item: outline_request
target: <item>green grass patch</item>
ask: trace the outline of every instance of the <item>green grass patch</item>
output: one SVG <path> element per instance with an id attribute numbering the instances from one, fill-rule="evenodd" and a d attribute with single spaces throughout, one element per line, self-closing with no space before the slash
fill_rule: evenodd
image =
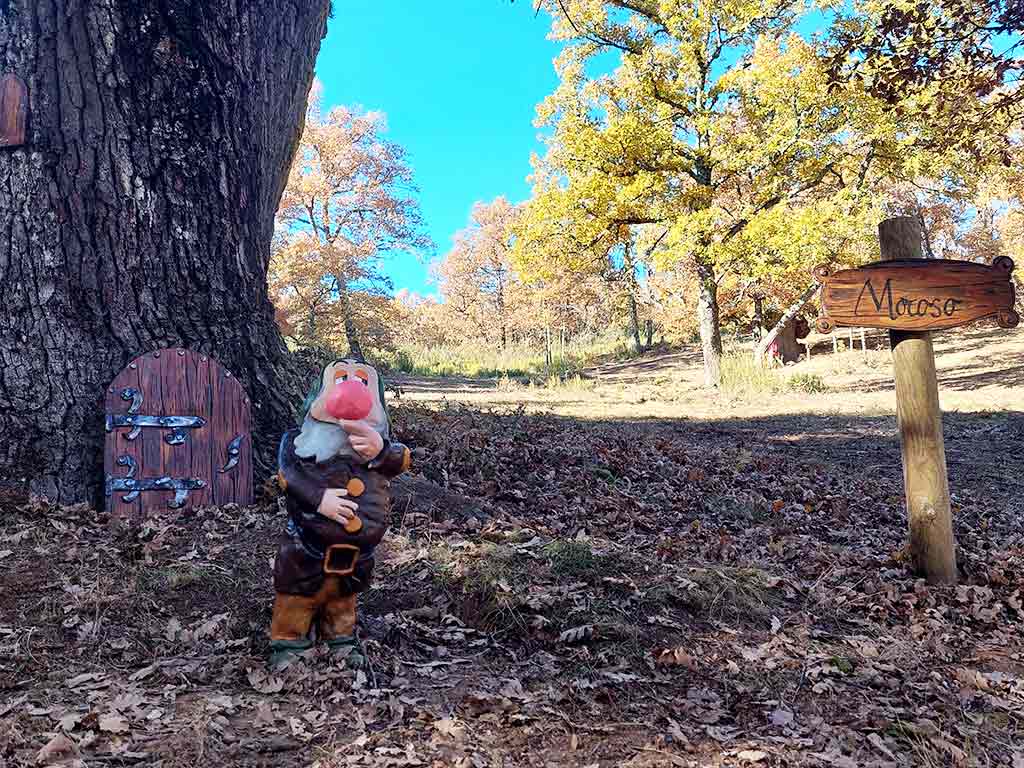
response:
<path id="1" fill-rule="evenodd" d="M 603 574 L 607 557 L 595 554 L 589 542 L 581 540 L 556 540 L 547 545 L 543 550 L 551 565 L 552 572 L 559 576 L 590 581 L 598 580 Z"/>
<path id="2" fill-rule="evenodd" d="M 609 333 L 564 344 L 552 343 L 550 360 L 542 344 L 523 344 L 511 345 L 504 349 L 480 343 L 440 346 L 406 345 L 387 356 L 384 361 L 391 370 L 412 375 L 431 376 L 512 379 L 533 382 L 537 385 L 582 387 L 590 385 L 579 374 L 582 368 L 601 362 L 627 360 L 636 355 L 620 334 Z"/>
<path id="3" fill-rule="evenodd" d="M 764 623 L 770 621 L 773 610 L 779 602 L 777 594 L 768 586 L 771 575 L 757 568 L 706 567 L 702 568 L 691 568 L 676 586 L 676 596 L 680 603 L 698 615 L 739 623 L 749 622 Z"/>
<path id="4" fill-rule="evenodd" d="M 785 380 L 777 370 L 761 366 L 749 352 L 725 354 L 721 361 L 721 378 L 720 387 L 722 392 L 732 397 L 745 398 L 784 391 L 785 387 Z"/>
<path id="5" fill-rule="evenodd" d="M 819 375 L 806 373 L 796 373 L 789 377 L 786 381 L 787 388 L 792 391 L 796 391 L 810 393 L 820 393 L 828 391 L 829 387 Z"/>
<path id="6" fill-rule="evenodd" d="M 819 374 L 800 372 L 786 375 L 782 369 L 765 367 L 759 364 L 750 352 L 739 352 L 723 355 L 721 366 L 721 391 L 732 397 L 742 399 L 751 399 L 767 395 L 789 392 L 819 393 L 828 391 L 829 387 Z"/>
<path id="7" fill-rule="evenodd" d="M 496 544 L 487 544 L 475 553 L 462 553 L 440 544 L 431 549 L 431 576 L 434 582 L 445 594 L 462 620 L 471 626 L 488 631 L 504 631 L 525 635 L 529 633 L 525 617 L 520 609 L 525 598 L 531 562 L 508 547 Z"/>
<path id="8" fill-rule="evenodd" d="M 151 568 L 142 568 L 137 575 L 138 586 L 144 591 L 153 592 L 171 591 L 194 585 L 212 584 L 221 584 L 224 580 L 221 574 L 194 566 L 187 565 L 182 567 Z"/>

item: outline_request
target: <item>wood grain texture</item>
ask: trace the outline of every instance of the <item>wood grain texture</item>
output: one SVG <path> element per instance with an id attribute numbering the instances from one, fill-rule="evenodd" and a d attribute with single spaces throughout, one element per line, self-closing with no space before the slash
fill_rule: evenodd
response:
<path id="1" fill-rule="evenodd" d="M 17 74 L 9 73 L 0 78 L 0 148 L 22 146 L 26 142 L 28 102 L 28 91 L 25 83 Z"/>
<path id="2" fill-rule="evenodd" d="M 948 584 L 957 582 L 957 570 L 941 414 L 931 332 L 924 330 L 890 330 L 890 341 L 892 349 L 909 535 L 909 552 L 914 567 L 932 584 Z M 901 256 L 894 269 L 907 269 L 905 265 L 918 263 L 921 247 L 921 231 L 917 218 L 899 217 L 881 222 L 878 227 L 882 258 Z M 944 280 L 942 270 L 935 271 L 911 267 L 908 273 L 919 275 L 922 283 L 933 290 Z M 1007 281 L 1013 263 L 1006 271 Z"/>
<path id="3" fill-rule="evenodd" d="M 128 414 L 131 403 L 120 395 L 128 386 L 142 393 L 142 402 L 137 414 L 153 416 L 194 416 L 203 418 L 206 423 L 201 427 L 184 429 L 185 441 L 172 446 L 166 439 L 171 429 L 158 427 L 144 427 L 134 440 L 128 440 L 128 427 L 116 428 L 106 434 L 104 457 L 104 474 L 115 478 L 127 476 L 127 468 L 116 463 L 119 457 L 129 455 L 137 465 L 135 479 L 148 479 L 166 476 L 177 479 L 196 478 L 204 481 L 206 487 L 189 491 L 185 507 L 251 503 L 253 473 L 250 404 L 247 394 L 233 374 L 207 355 L 191 350 L 173 348 L 154 351 L 135 358 L 111 383 L 106 392 L 105 405 L 107 414 Z M 141 520 L 152 510 L 166 510 L 175 493 L 169 490 L 142 491 L 136 501 L 124 502 L 125 491 L 115 491 L 106 498 L 107 510 L 117 519 Z M 225 470 L 230 461 L 229 446 L 239 436 L 237 463 Z"/>
<path id="4" fill-rule="evenodd" d="M 891 331 L 895 383 L 909 533 L 909 552 L 915 568 L 933 584 L 955 583 L 957 579 L 956 559 L 941 414 L 931 333 Z"/>
<path id="5" fill-rule="evenodd" d="M 883 328 L 901 330 L 938 330 L 958 327 L 986 318 L 994 318 L 1005 329 L 1018 325 L 1019 317 L 1014 308 L 1013 261 L 1001 256 L 991 265 L 955 260 L 907 259 L 879 262 L 855 269 L 842 270 L 831 275 L 821 267 L 815 273 L 822 281 L 822 315 L 818 320 L 818 329 L 826 334 L 838 326 Z"/>

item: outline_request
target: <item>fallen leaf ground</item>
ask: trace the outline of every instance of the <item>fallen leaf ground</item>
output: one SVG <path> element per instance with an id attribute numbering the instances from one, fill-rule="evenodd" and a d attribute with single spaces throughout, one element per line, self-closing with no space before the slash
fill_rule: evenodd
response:
<path id="1" fill-rule="evenodd" d="M 294 766 L 835 766 L 1024 766 L 1024 462 L 1024 415 L 1016 411 L 946 414 L 961 580 L 959 587 L 929 587 L 909 573 L 903 554 L 905 527 L 895 424 L 890 413 L 774 416 L 729 413 L 717 419 L 587 419 L 493 404 L 416 403 L 405 397 L 394 411 L 397 433 L 415 449 L 415 471 L 396 482 L 392 530 L 382 549 L 375 586 L 362 600 L 362 631 L 373 662 L 372 675 L 355 675 L 318 653 L 278 675 L 264 669 L 271 599 L 269 568 L 283 518 L 271 487 L 260 506 L 170 514 L 125 535 L 111 536 L 104 515 L 85 508 L 53 508 L 8 492 L 0 504 L 0 765 Z"/>

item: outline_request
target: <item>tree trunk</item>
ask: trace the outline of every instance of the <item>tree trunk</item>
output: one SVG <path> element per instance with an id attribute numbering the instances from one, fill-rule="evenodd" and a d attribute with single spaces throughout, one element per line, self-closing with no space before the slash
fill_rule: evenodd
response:
<path id="1" fill-rule="evenodd" d="M 626 243 L 624 250 L 624 258 L 623 271 L 626 283 L 629 316 L 630 322 L 629 332 L 634 341 L 636 354 L 640 355 L 644 350 L 640 335 L 639 315 L 636 296 L 639 288 L 636 273 L 636 268 L 631 243 Z"/>
<path id="2" fill-rule="evenodd" d="M 652 318 L 647 318 L 645 322 L 645 328 L 646 340 L 645 345 L 646 349 L 651 349 L 653 345 L 654 325 Z"/>
<path id="3" fill-rule="evenodd" d="M 102 483 L 103 395 L 108 383 L 134 355 L 176 344 L 209 353 L 240 378 L 252 402 L 257 479 L 271 471 L 278 435 L 292 422 L 294 402 L 302 388 L 276 325 L 266 281 L 274 217 L 302 125 L 316 55 L 326 26 L 329 0 L 203 2 L 199 0 L 7 0 L 0 4 L 0 52 L 6 68 L 27 80 L 30 100 L 27 144 L 0 153 L 0 329 L 0 481 L 25 482 L 31 490 L 60 502 L 99 501 Z"/>
<path id="4" fill-rule="evenodd" d="M 628 297 L 630 320 L 630 334 L 634 340 L 636 354 L 640 355 L 644 350 L 640 334 L 638 311 L 635 295 L 631 290 Z"/>
<path id="5" fill-rule="evenodd" d="M 796 328 L 795 323 L 791 321 L 783 327 L 777 337 L 779 353 L 782 363 L 798 362 L 800 355 L 800 345 L 796 337 Z"/>
<path id="6" fill-rule="evenodd" d="M 810 285 L 786 311 L 775 325 L 760 342 L 755 351 L 755 360 L 761 363 L 767 350 L 775 340 L 799 313 L 805 304 L 809 301 L 821 285 L 816 282 Z"/>
<path id="7" fill-rule="evenodd" d="M 702 347 L 705 387 L 714 388 L 719 387 L 722 346 L 720 331 L 719 310 L 717 299 L 717 284 L 712 266 L 697 262 L 698 290 L 698 321 Z"/>
<path id="8" fill-rule="evenodd" d="M 507 320 L 505 307 L 503 282 L 499 280 L 495 296 L 495 306 L 496 312 L 500 325 L 500 342 L 502 351 L 507 350 Z"/>
<path id="9" fill-rule="evenodd" d="M 344 322 L 346 337 L 349 348 L 349 356 L 354 359 L 359 360 L 364 360 L 365 358 L 359 339 L 358 331 L 351 315 L 346 312 Z"/>
<path id="10" fill-rule="evenodd" d="M 753 332 L 757 340 L 760 341 L 766 332 L 765 326 L 764 305 L 764 297 L 760 294 L 756 294 L 753 298 L 754 309 L 753 324 Z"/>
<path id="11" fill-rule="evenodd" d="M 346 280 L 340 276 L 336 278 L 338 289 L 338 298 L 341 308 L 346 339 L 349 349 L 349 356 L 358 360 L 365 360 L 349 298 L 349 290 Z"/>

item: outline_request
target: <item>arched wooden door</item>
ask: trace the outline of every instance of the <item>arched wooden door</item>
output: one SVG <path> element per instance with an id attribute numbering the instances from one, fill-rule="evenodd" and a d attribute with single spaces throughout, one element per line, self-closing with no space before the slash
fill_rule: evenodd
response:
<path id="1" fill-rule="evenodd" d="M 171 348 L 149 352 L 134 359 L 112 382 L 106 392 L 105 494 L 107 510 L 115 517 L 144 517 L 149 510 L 252 503 L 251 417 L 249 399 L 237 379 L 213 358 L 191 350 Z"/>

